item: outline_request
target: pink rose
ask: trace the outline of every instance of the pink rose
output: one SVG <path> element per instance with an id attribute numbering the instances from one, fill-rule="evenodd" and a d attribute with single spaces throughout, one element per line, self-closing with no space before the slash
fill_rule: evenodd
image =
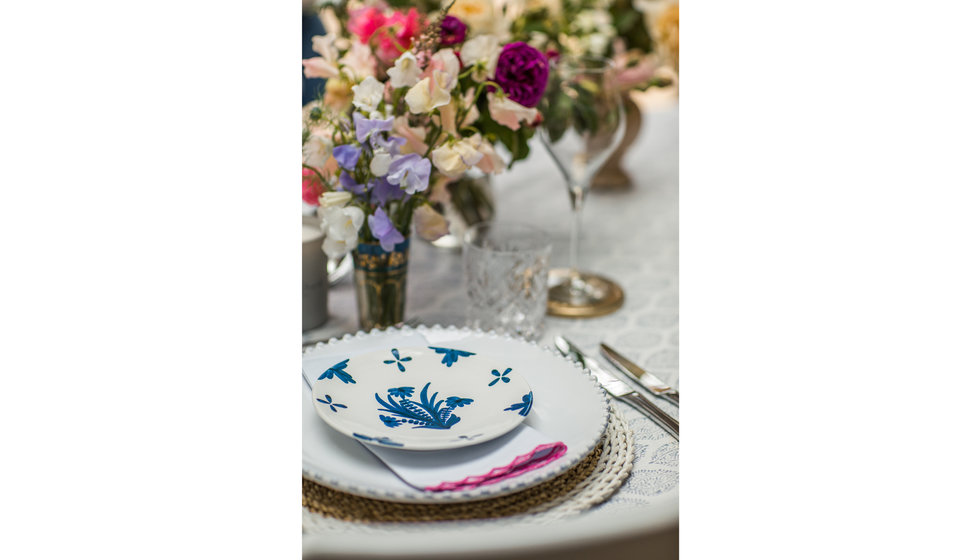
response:
<path id="1" fill-rule="evenodd" d="M 376 32 L 386 24 L 386 18 L 383 12 L 375 6 L 368 6 L 351 11 L 348 23 L 348 29 L 353 35 L 357 36 L 361 43 L 369 44 Z"/>
<path id="2" fill-rule="evenodd" d="M 419 37 L 425 25 L 424 19 L 414 7 L 405 12 L 394 11 L 387 15 L 380 8 L 369 6 L 351 12 L 348 24 L 348 29 L 353 35 L 357 36 L 360 42 L 373 47 L 377 56 L 384 64 L 389 65 L 403 53 L 411 47 L 413 39 Z"/>
<path id="3" fill-rule="evenodd" d="M 303 168 L 302 177 L 302 197 L 304 202 L 311 205 L 317 205 L 320 195 L 324 193 L 325 189 L 316 172 L 307 168 Z"/>

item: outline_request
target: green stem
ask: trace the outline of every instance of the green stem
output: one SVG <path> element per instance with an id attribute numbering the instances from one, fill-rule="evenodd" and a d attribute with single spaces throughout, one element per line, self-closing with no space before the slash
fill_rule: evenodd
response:
<path id="1" fill-rule="evenodd" d="M 325 187 L 329 184 L 319 170 L 315 168 L 304 163 L 302 168 L 308 169 L 314 172 L 323 183 Z"/>
<path id="2" fill-rule="evenodd" d="M 441 122 L 439 126 L 435 131 L 435 135 L 431 138 L 427 136 L 426 140 L 428 145 L 427 149 L 423 157 L 428 157 L 432 150 L 434 146 L 436 140 L 441 136 L 443 129 Z"/>

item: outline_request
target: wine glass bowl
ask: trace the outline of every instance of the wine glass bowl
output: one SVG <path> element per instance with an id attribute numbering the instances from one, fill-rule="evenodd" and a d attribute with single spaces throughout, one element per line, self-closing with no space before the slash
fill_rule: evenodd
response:
<path id="1" fill-rule="evenodd" d="M 617 148 L 625 132 L 624 111 L 621 98 L 612 85 L 612 62 L 606 58 L 588 57 L 562 58 L 552 64 L 548 87 L 539 105 L 544 118 L 538 134 L 565 179 L 573 210 L 573 218 L 571 227 L 569 268 L 550 271 L 548 309 L 551 315 L 583 317 L 594 317 L 614 311 L 622 304 L 623 296 L 621 288 L 609 279 L 578 270 L 579 234 L 584 201 L 593 177 Z"/>

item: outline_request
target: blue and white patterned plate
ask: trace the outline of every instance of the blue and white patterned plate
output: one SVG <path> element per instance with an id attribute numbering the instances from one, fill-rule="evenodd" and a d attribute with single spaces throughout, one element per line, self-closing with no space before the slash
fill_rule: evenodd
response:
<path id="1" fill-rule="evenodd" d="M 335 357 L 318 365 L 313 385 L 314 406 L 319 416 L 337 431 L 368 444 L 411 450 L 441 450 L 468 446 L 491 440 L 512 430 L 524 420 L 533 406 L 533 394 L 516 363 L 504 357 L 461 347 L 433 346 L 398 347 L 347 357 Z"/>
<path id="2" fill-rule="evenodd" d="M 302 382 L 303 460 L 303 477 L 325 486 L 356 495 L 382 500 L 409 503 L 451 503 L 485 499 L 520 491 L 558 476 L 580 462 L 596 445 L 605 429 L 608 415 L 608 395 L 582 367 L 551 349 L 518 338 L 470 329 L 435 325 L 359 332 L 306 348 L 303 361 L 305 377 L 313 383 Z M 429 492 L 409 487 L 370 451 L 356 440 L 333 429 L 321 419 L 314 405 L 320 405 L 310 388 L 327 367 L 342 360 L 344 356 L 402 347 L 425 347 L 430 345 L 471 351 L 478 355 L 508 357 L 533 390 L 533 407 L 523 422 L 552 440 L 566 443 L 568 450 L 563 457 L 543 467 L 497 483 L 468 490 Z M 461 417 L 467 406 L 456 412 Z"/>

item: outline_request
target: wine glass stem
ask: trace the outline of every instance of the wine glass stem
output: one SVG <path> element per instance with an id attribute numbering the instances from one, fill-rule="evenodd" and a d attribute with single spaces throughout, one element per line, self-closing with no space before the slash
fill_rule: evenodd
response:
<path id="1" fill-rule="evenodd" d="M 573 277 L 577 277 L 579 269 L 578 263 L 579 245 L 579 239 L 585 195 L 585 189 L 579 184 L 573 184 L 569 186 L 573 213 L 573 218 L 570 232 L 570 263 L 569 267 L 572 273 Z"/>

